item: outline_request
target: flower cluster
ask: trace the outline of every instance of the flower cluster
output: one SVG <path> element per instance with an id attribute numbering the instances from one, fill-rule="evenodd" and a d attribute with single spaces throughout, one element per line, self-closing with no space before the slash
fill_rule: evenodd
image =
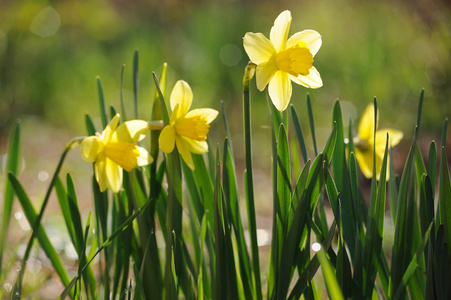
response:
<path id="1" fill-rule="evenodd" d="M 137 145 L 145 136 L 149 129 L 161 129 L 162 127 L 140 120 L 126 121 L 118 126 L 120 115 L 116 114 L 103 132 L 83 139 L 80 147 L 82 158 L 86 161 L 94 164 L 95 177 L 102 192 L 109 188 L 116 193 L 120 190 L 122 183 L 123 170 L 130 172 L 135 166 L 146 166 L 154 160 L 145 149 Z M 162 131 L 159 138 L 159 148 L 166 153 L 171 153 L 176 146 L 185 163 L 194 171 L 194 165 L 191 153 L 202 154 L 208 152 L 208 145 L 206 141 L 210 123 L 217 117 L 218 111 L 208 108 L 189 110 L 193 97 L 191 87 L 184 81 L 180 80 L 176 84 L 170 96 L 170 101 L 172 112 L 170 122 Z"/>

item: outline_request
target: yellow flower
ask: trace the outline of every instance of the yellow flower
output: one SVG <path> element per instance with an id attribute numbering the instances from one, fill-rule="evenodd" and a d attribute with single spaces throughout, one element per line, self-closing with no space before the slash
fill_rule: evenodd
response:
<path id="1" fill-rule="evenodd" d="M 379 180 L 385 149 L 387 134 L 389 135 L 389 142 L 388 146 L 392 147 L 397 145 L 403 137 L 403 133 L 401 131 L 394 129 L 385 129 L 377 130 L 378 124 L 376 122 L 376 130 L 375 141 L 374 138 L 374 105 L 370 103 L 367 107 L 361 118 L 358 129 L 358 136 L 354 139 L 356 155 L 356 158 L 359 164 L 361 170 L 365 177 L 371 178 L 373 174 L 373 146 L 375 150 L 377 180 Z M 389 169 L 387 168 L 386 180 L 389 180 Z"/>
<path id="2" fill-rule="evenodd" d="M 116 114 L 101 134 L 97 133 L 96 135 L 85 138 L 81 143 L 80 147 L 82 158 L 86 161 L 94 164 L 95 177 L 102 192 L 109 188 L 115 193 L 119 192 L 122 184 L 122 169 L 130 172 L 134 167 L 147 165 L 151 163 L 153 159 L 144 148 L 137 146 L 137 142 L 143 139 L 149 128 L 147 122 L 140 120 L 133 120 L 125 122 L 118 126 L 120 114 Z"/>
<path id="3" fill-rule="evenodd" d="M 208 152 L 208 146 L 206 142 L 207 134 L 209 130 L 209 124 L 218 116 L 218 111 L 206 108 L 200 109 L 195 109 L 188 112 L 191 105 L 193 96 L 191 88 L 185 81 L 179 80 L 173 88 L 170 98 L 170 102 L 172 113 L 169 125 L 165 126 L 159 136 L 159 146 L 162 151 L 166 153 L 171 153 L 176 145 L 178 150 L 186 164 L 194 171 L 194 164 L 192 159 L 191 152 L 197 154 L 202 154 Z"/>
<path id="4" fill-rule="evenodd" d="M 322 86 L 322 80 L 319 73 L 316 68 L 312 66 L 313 58 L 321 46 L 322 42 L 320 34 L 313 30 L 305 30 L 294 34 L 287 40 L 289 30 L 291 23 L 291 13 L 287 10 L 279 15 L 275 21 L 270 33 L 270 41 L 261 33 L 246 33 L 244 37 L 244 47 L 251 61 L 257 65 L 256 72 L 256 78 L 257 88 L 262 92 L 269 83 L 268 91 L 271 99 L 276 108 L 280 111 L 285 110 L 290 100 L 292 92 L 292 88 L 291 81 L 309 88 L 318 88 Z"/>

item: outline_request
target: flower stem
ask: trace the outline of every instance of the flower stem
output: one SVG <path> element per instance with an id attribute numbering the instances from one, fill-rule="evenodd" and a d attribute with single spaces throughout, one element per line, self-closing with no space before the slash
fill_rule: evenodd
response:
<path id="1" fill-rule="evenodd" d="M 251 246 L 252 261 L 255 279 L 256 299 L 262 299 L 259 257 L 257 237 L 256 218 L 255 213 L 254 196 L 253 183 L 252 160 L 251 135 L 250 99 L 249 83 L 255 72 L 255 65 L 251 63 L 245 68 L 245 73 L 243 79 L 243 101 L 244 105 L 243 109 L 244 125 L 245 154 L 246 160 L 246 172 L 245 179 L 246 181 L 247 207 L 249 227 L 249 231 Z"/>

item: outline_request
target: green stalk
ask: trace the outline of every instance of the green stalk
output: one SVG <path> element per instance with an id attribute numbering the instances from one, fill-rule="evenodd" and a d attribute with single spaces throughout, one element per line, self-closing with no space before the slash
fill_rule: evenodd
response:
<path id="1" fill-rule="evenodd" d="M 247 189 L 246 188 L 247 198 L 247 206 L 250 240 L 251 244 L 252 262 L 254 272 L 256 287 L 256 295 L 257 299 L 262 299 L 259 259 L 257 236 L 257 233 L 255 211 L 254 196 L 253 183 L 252 160 L 251 135 L 250 97 L 249 86 L 249 82 L 252 78 L 255 72 L 255 64 L 249 64 L 245 69 L 245 73 L 243 79 L 243 98 L 244 104 L 243 108 L 244 126 L 245 153 L 246 161 L 246 177 L 245 177 Z"/>

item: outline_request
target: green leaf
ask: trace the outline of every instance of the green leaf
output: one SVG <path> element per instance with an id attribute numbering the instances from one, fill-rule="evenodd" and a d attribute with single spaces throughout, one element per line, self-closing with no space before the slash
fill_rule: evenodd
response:
<path id="1" fill-rule="evenodd" d="M 279 241 L 280 245 L 277 249 L 279 252 L 280 258 L 276 257 L 271 252 L 271 259 L 280 259 L 280 263 L 277 264 L 277 269 L 274 270 L 277 272 L 277 287 L 276 294 L 272 296 L 278 299 L 284 299 L 287 295 L 293 272 L 292 272 L 297 260 L 299 253 L 299 245 L 302 235 L 304 227 L 307 223 L 310 216 L 316 205 L 321 187 L 324 183 L 324 179 L 320 179 L 323 171 L 323 156 L 321 153 L 315 160 L 311 167 L 305 188 L 303 192 L 300 196 L 299 204 L 294 212 L 293 220 L 285 238 Z"/>
<path id="2" fill-rule="evenodd" d="M 436 174 L 437 156 L 437 152 L 436 145 L 434 141 L 432 141 L 429 148 L 429 155 L 428 160 L 429 164 L 428 169 L 428 174 L 431 180 L 432 181 L 430 182 L 435 184 L 436 180 Z M 434 198 L 435 196 L 435 189 L 433 189 L 432 191 L 433 193 Z"/>
<path id="3" fill-rule="evenodd" d="M 307 94 L 307 104 L 308 114 L 310 125 L 311 132 L 312 136 L 313 143 L 315 156 L 319 155 L 318 154 L 315 130 L 313 114 L 311 103 L 310 96 L 311 95 Z"/>
<path id="4" fill-rule="evenodd" d="M 378 269 L 379 258 L 381 254 L 382 247 L 383 231 L 385 211 L 386 178 L 389 141 L 388 134 L 385 146 L 385 151 L 380 173 L 380 178 L 377 193 L 372 193 L 368 212 L 367 229 L 364 245 L 363 260 L 364 265 L 363 266 L 365 279 L 363 289 L 364 298 L 370 298 L 373 293 L 374 285 Z M 373 177 L 373 183 L 375 183 L 375 177 Z"/>
<path id="5" fill-rule="evenodd" d="M 245 240 L 244 231 L 242 223 L 239 202 L 239 198 L 234 165 L 232 159 L 232 154 L 229 150 L 228 138 L 224 143 L 223 172 L 223 182 L 222 182 L 224 194 L 225 202 L 228 206 L 229 217 L 232 223 L 236 239 L 241 279 L 246 299 L 254 298 L 255 292 L 255 287 L 254 280 L 261 280 L 258 278 L 253 279 L 253 274 L 251 271 L 251 263 Z"/>
<path id="6" fill-rule="evenodd" d="M 115 240 L 115 238 L 125 230 L 142 212 L 146 210 L 146 209 L 153 200 L 149 200 L 149 201 L 132 215 L 125 220 L 105 241 L 97 250 L 87 263 L 83 267 L 77 276 L 74 277 L 69 283 L 65 283 L 66 288 L 64 289 L 59 298 L 61 299 L 65 299 L 74 285 L 78 280 L 80 276 L 86 269 L 100 252 L 104 250 L 111 242 Z M 87 226 L 88 228 L 89 222 Z"/>
<path id="7" fill-rule="evenodd" d="M 278 203 L 279 207 L 277 212 L 283 227 L 284 235 L 287 231 L 288 219 L 289 212 L 291 205 L 290 201 L 292 197 L 291 190 L 291 168 L 289 148 L 287 136 L 285 128 L 283 124 L 281 124 L 279 129 L 279 133 L 277 156 L 277 189 Z"/>
<path id="8" fill-rule="evenodd" d="M 403 299 L 404 291 L 404 290 L 412 276 L 417 269 L 420 265 L 420 259 L 421 257 L 428 240 L 430 232 L 433 227 L 433 222 L 431 222 L 424 236 L 423 237 L 422 241 L 411 260 L 404 274 L 401 282 L 397 289 L 395 296 L 393 299 Z"/>
<path id="9" fill-rule="evenodd" d="M 307 163 L 308 159 L 308 155 L 302 130 L 298 116 L 298 115 L 293 105 L 290 105 L 292 116 L 293 122 L 298 139 L 299 144 L 304 161 L 304 163 Z"/>
<path id="10" fill-rule="evenodd" d="M 85 116 L 85 123 L 88 135 L 90 136 L 95 135 L 96 131 L 96 129 L 93 122 L 91 118 L 87 113 Z"/>
<path id="11" fill-rule="evenodd" d="M 446 243 L 451 244 L 451 188 L 449 172 L 445 146 L 446 144 L 446 135 L 448 123 L 446 119 L 443 126 L 441 156 L 439 171 L 439 193 L 438 197 L 439 205 L 439 213 L 440 223 L 444 225 L 444 239 Z M 451 252 L 449 252 L 447 257 L 451 257 Z M 450 247 L 447 251 L 451 251 Z"/>
<path id="12" fill-rule="evenodd" d="M 135 49 L 133 60 L 133 82 L 134 98 L 135 118 L 136 119 L 138 119 L 138 102 L 139 82 L 139 51 Z"/>
<path id="13" fill-rule="evenodd" d="M 326 255 L 325 251 L 321 248 L 317 253 L 319 261 L 320 261 L 322 271 L 324 279 L 330 299 L 335 300 L 339 300 L 343 299 L 344 300 L 344 298 L 335 276 L 335 272 L 329 260 Z"/>
<path id="14" fill-rule="evenodd" d="M 127 114 L 124 100 L 123 95 L 123 79 L 125 67 L 125 65 L 122 65 L 120 77 L 120 84 L 119 88 L 120 92 L 120 101 L 121 111 L 122 121 L 124 122 L 128 120 L 127 118 Z"/>
<path id="15" fill-rule="evenodd" d="M 287 299 L 299 299 L 304 291 L 308 286 L 310 282 L 314 277 L 320 265 L 317 254 L 315 254 L 309 262 L 307 266 L 300 275 L 290 294 Z M 329 250 L 331 243 L 335 235 L 336 225 L 336 220 L 334 219 L 330 229 L 324 239 L 319 241 L 326 252 Z M 314 298 L 319 300 L 320 298 Z"/>
<path id="16" fill-rule="evenodd" d="M 15 176 L 9 172 L 8 177 L 14 190 L 21 205 L 28 222 L 36 226 L 34 229 L 34 234 L 38 240 L 42 248 L 51 262 L 62 282 L 64 286 L 65 285 L 69 284 L 69 280 L 65 268 L 60 259 L 60 257 L 53 246 L 48 237 L 43 226 L 39 223 L 37 223 L 38 215 L 35 210 L 28 196 L 20 183 Z M 28 259 L 28 257 L 24 257 L 24 259 Z M 22 283 L 19 283 L 20 288 Z M 23 272 L 22 274 L 18 276 L 23 276 Z"/>
<path id="17" fill-rule="evenodd" d="M 408 216 L 407 203 L 412 196 L 409 190 L 412 188 L 412 169 L 416 146 L 415 148 L 418 127 L 415 132 L 411 147 L 406 161 L 401 179 L 397 202 L 396 217 L 394 243 L 392 250 L 391 278 L 390 285 L 391 289 L 390 294 L 393 297 L 401 281 L 411 255 L 409 254 L 411 246 L 408 241 L 408 238 L 412 236 L 407 226 Z"/>
<path id="18" fill-rule="evenodd" d="M 102 128 L 106 128 L 107 124 L 108 124 L 107 111 L 104 94 L 102 83 L 100 77 L 97 77 L 98 100 L 99 102 L 100 116 L 101 118 Z"/>
<path id="19" fill-rule="evenodd" d="M 3 211 L 2 224 L 0 235 L 0 275 L 2 272 L 3 252 L 5 248 L 4 246 L 7 235 L 10 222 L 11 215 L 14 197 L 14 192 L 10 182 L 11 181 L 5 180 L 3 207 Z M 18 175 L 20 162 L 21 152 L 20 142 L 21 128 L 20 123 L 21 122 L 17 121 L 14 126 L 10 136 L 8 154 L 7 153 L 6 173 L 10 173 L 16 176 Z"/>

